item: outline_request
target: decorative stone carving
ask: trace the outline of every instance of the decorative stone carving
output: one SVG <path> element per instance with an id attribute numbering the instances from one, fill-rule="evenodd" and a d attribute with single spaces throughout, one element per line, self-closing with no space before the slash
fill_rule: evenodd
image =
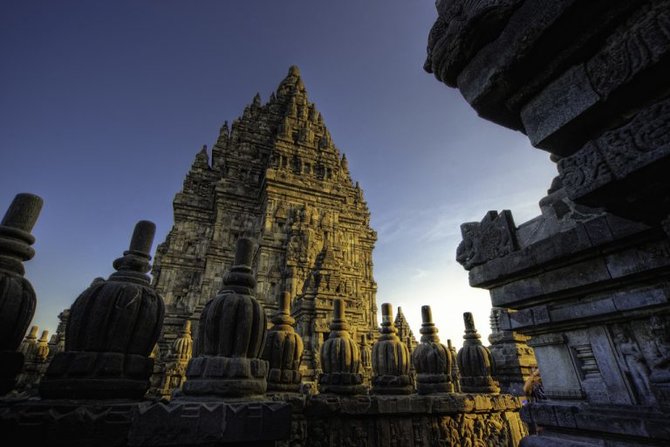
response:
<path id="1" fill-rule="evenodd" d="M 113 265 L 116 270 L 106 281 L 97 280 L 77 298 L 71 308 L 66 331 L 65 351 L 54 356 L 40 385 L 40 394 L 45 398 L 68 399 L 116 399 L 120 398 L 141 399 L 149 386 L 149 379 L 153 366 L 153 361 L 149 356 L 158 338 L 161 329 L 164 311 L 162 299 L 150 285 L 148 276 L 151 244 L 155 233 L 155 225 L 148 221 L 141 221 L 136 224 L 129 248 L 122 257 L 115 260 Z"/>
<path id="2" fill-rule="evenodd" d="M 504 210 L 500 213 L 489 211 L 480 223 L 473 222 L 461 224 L 461 231 L 463 238 L 457 249 L 457 255 L 456 260 L 467 270 L 497 258 L 502 257 L 518 249 L 518 245 L 516 237 L 516 229 L 512 215 L 509 210 Z"/>
<path id="3" fill-rule="evenodd" d="M 161 393 L 164 397 L 169 398 L 173 390 L 178 389 L 182 386 L 186 379 L 186 369 L 192 356 L 193 346 L 193 342 L 191 332 L 191 321 L 186 319 L 179 337 L 173 343 L 171 354 L 171 360 L 166 366 L 164 381 Z M 151 357 L 155 359 L 159 356 L 159 347 L 157 343 L 152 352 Z"/>
<path id="4" fill-rule="evenodd" d="M 268 385 L 268 391 L 290 391 L 295 392 L 299 391 L 301 380 L 299 369 L 303 351 L 303 345 L 302 338 L 294 330 L 295 319 L 290 316 L 290 295 L 287 291 L 280 295 L 279 308 L 272 320 L 273 327 L 268 330 L 262 357 L 269 364 Z"/>
<path id="5" fill-rule="evenodd" d="M 639 403 L 646 404 L 653 402 L 653 395 L 650 384 L 650 369 L 644 356 L 637 343 L 624 328 L 615 334 L 614 340 L 622 362 L 624 374 L 629 382 Z"/>
<path id="6" fill-rule="evenodd" d="M 480 336 L 475 327 L 473 317 L 471 313 L 467 312 L 464 315 L 465 331 L 463 347 L 458 352 L 457 358 L 460 374 L 461 391 L 468 393 L 499 393 L 500 389 L 498 383 L 493 379 L 492 375 L 495 370 L 495 364 L 492 356 L 489 350 L 481 343 Z"/>
<path id="7" fill-rule="evenodd" d="M 25 272 L 23 262 L 31 259 L 36 252 L 30 247 L 36 239 L 30 233 L 38 218 L 43 202 L 41 198 L 31 194 L 24 193 L 16 195 L 0 223 L 0 366 L 0 396 L 13 389 L 16 376 L 21 370 L 24 359 L 22 354 L 17 351 L 35 311 L 36 300 L 35 293 L 29 281 L 23 276 Z"/>
<path id="8" fill-rule="evenodd" d="M 416 379 L 417 394 L 430 394 L 442 392 L 454 392 L 455 388 L 452 379 L 452 367 L 454 360 L 453 356 L 449 350 L 442 344 L 441 344 L 437 335 L 438 331 L 432 320 L 432 314 L 430 306 L 425 305 L 421 307 L 422 319 L 422 325 L 420 332 L 422 335 L 420 342 L 412 354 L 412 363 L 417 374 Z"/>
<path id="9" fill-rule="evenodd" d="M 650 380 L 653 383 L 662 384 L 670 384 L 670 316 L 653 315 L 650 319 L 650 331 L 653 337 L 647 342 L 654 347 L 654 361 L 652 362 Z"/>
<path id="10" fill-rule="evenodd" d="M 187 379 L 182 388 L 183 397 L 193 398 L 206 397 L 245 397 L 265 394 L 267 387 L 268 362 L 259 358 L 265 337 L 266 327 L 265 312 L 253 295 L 256 284 L 252 269 L 255 244 L 253 240 L 248 238 L 241 238 L 237 241 L 234 264 L 223 278 L 224 286 L 218 294 L 206 304 L 200 319 L 196 347 L 196 357 L 192 358 L 187 369 Z"/>
<path id="11" fill-rule="evenodd" d="M 373 375 L 372 380 L 372 393 L 377 394 L 412 394 L 413 388 L 410 373 L 410 354 L 407 347 L 396 334 L 396 329 L 393 322 L 392 306 L 385 302 L 382 306 L 382 320 L 379 338 L 373 347 L 372 358 Z"/>
<path id="12" fill-rule="evenodd" d="M 345 305 L 343 300 L 338 298 L 333 301 L 333 319 L 330 324 L 330 335 L 321 348 L 321 362 L 324 372 L 319 378 L 319 392 L 324 393 L 347 394 L 367 394 L 367 389 L 363 384 L 362 375 L 358 372 L 360 367 L 360 351 L 358 345 L 351 337 L 348 331 L 349 325 L 345 318 Z"/>
<path id="13" fill-rule="evenodd" d="M 428 73 L 433 73 L 437 79 L 452 87 L 457 86 L 457 77 L 463 68 L 481 47 L 497 36 L 511 14 L 522 1 L 518 0 L 477 0 L 468 2 L 454 1 L 438 1 L 436 5 L 439 15 L 429 34 L 428 45 L 428 53 L 424 68 Z"/>
<path id="14" fill-rule="evenodd" d="M 520 396 L 524 394 L 524 385 L 531 376 L 533 369 L 537 367 L 537 362 L 532 348 L 527 343 L 530 338 L 505 328 L 508 324 L 503 325 L 503 320 L 508 321 L 510 317 L 507 309 L 496 307 L 492 307 L 490 316 L 491 328 L 491 333 L 488 339 L 491 344 L 489 348 L 495 364 L 495 372 L 494 379 L 500 383 L 501 392 Z"/>
<path id="15" fill-rule="evenodd" d="M 664 99 L 642 110 L 629 121 L 620 127 L 606 131 L 602 135 L 586 144 L 573 155 L 561 159 L 558 163 L 560 178 L 569 196 L 573 200 L 596 206 L 604 205 L 622 215 L 631 217 L 637 212 L 637 216 L 649 220 L 650 216 L 655 220 L 663 220 L 663 206 L 651 211 L 648 206 L 640 205 L 649 200 L 655 201 L 656 194 L 647 198 L 648 190 L 638 196 L 631 196 L 631 201 L 638 202 L 638 206 L 645 206 L 644 215 L 627 201 L 623 204 L 619 202 L 617 194 L 611 194 L 612 182 L 625 181 L 635 172 L 670 157 L 670 99 Z M 656 191 L 657 186 L 649 185 Z"/>

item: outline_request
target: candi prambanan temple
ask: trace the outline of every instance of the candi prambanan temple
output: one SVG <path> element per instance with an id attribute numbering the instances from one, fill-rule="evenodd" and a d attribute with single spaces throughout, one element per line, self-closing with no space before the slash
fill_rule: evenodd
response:
<path id="1" fill-rule="evenodd" d="M 351 180 L 346 157 L 335 147 L 321 114 L 309 100 L 298 69 L 294 66 L 264 106 L 258 94 L 230 128 L 225 123 L 212 152 L 211 163 L 205 147 L 198 154 L 174 202 L 175 223 L 165 242 L 158 247 L 153 269 L 154 285 L 165 301 L 166 313 L 159 353 L 160 360 L 169 363 L 171 349 L 186 321 L 190 321 L 195 329 L 205 303 L 221 288 L 223 274 L 233 263 L 235 241 L 242 236 L 253 237 L 259 244 L 253 263 L 259 300 L 269 315 L 277 310 L 280 296 L 285 291 L 291 295 L 291 312 L 297 322 L 297 329 L 305 343 L 301 371 L 305 379 L 312 381 L 321 369 L 318 352 L 328 334 L 327 316 L 332 312 L 334 297 L 344 298 L 353 335 L 362 353 L 369 354 L 377 328 L 376 286 L 372 274 L 372 251 L 377 235 L 369 226 L 370 216 L 361 188 Z M 369 355 L 364 355 L 365 376 L 369 376 L 370 367 Z M 161 389 L 167 396 L 173 389 L 164 385 Z"/>
<path id="2" fill-rule="evenodd" d="M 463 345 L 459 351 L 441 343 L 429 306 L 422 306 L 421 340 L 416 344 L 400 310 L 394 320 L 391 304 L 384 302 L 378 327 L 370 257 L 375 238 L 360 188 L 349 178 L 345 158 L 334 148 L 321 118 L 307 98 L 295 67 L 265 106 L 257 97 L 230 129 L 225 125 L 211 155 L 199 153 L 175 201 L 175 226 L 156 252 L 153 282 L 149 275 L 155 224 L 140 220 L 108 279 L 96 278 L 63 315 L 54 341 L 33 327 L 23 341 L 38 301 L 22 265 L 34 256 L 32 231 L 43 201 L 33 194 L 18 194 L 0 224 L 0 388 L 0 427 L 4 445 L 105 446 L 459 446 L 636 447 L 670 445 L 670 87 L 670 0 L 546 1 L 542 0 L 436 1 L 437 20 L 429 33 L 426 70 L 449 87 L 457 88 L 481 117 L 526 134 L 534 146 L 550 153 L 559 173 L 540 202 L 541 215 L 518 225 L 509 210 L 487 212 L 481 221 L 464 223 L 456 259 L 469 273 L 470 285 L 490 290 L 492 304 L 490 348 L 482 343 L 471 314 L 465 313 Z M 528 403 L 519 399 L 529 386 L 534 388 Z"/>

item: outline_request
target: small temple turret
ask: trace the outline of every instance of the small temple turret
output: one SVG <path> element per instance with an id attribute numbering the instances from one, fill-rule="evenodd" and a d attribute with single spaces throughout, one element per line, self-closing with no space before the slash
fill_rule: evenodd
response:
<path id="1" fill-rule="evenodd" d="M 385 302 L 382 306 L 382 319 L 379 337 L 372 350 L 372 366 L 373 370 L 372 385 L 372 393 L 377 394 L 410 394 L 414 391 L 410 374 L 410 353 L 407 347 L 399 338 L 393 321 L 392 306 Z"/>
<path id="2" fill-rule="evenodd" d="M 68 399 L 141 399 L 149 386 L 149 377 L 153 368 L 153 359 L 149 358 L 161 330 L 164 313 L 163 300 L 149 284 L 150 252 L 155 232 L 155 225 L 148 221 L 139 221 L 135 227 L 129 249 L 112 264 L 116 271 L 106 280 L 96 280 L 79 296 L 71 307 L 66 330 L 65 351 L 54 356 L 40 385 L 40 394 L 45 398 Z"/>
<path id="3" fill-rule="evenodd" d="M 343 299 L 337 298 L 333 300 L 333 319 L 330 324 L 330 335 L 321 348 L 320 357 L 324 373 L 319 377 L 319 391 L 323 393 L 346 394 L 367 394 L 367 389 L 363 384 L 362 375 L 358 372 L 360 367 L 360 349 L 349 333 L 349 325 L 345 318 L 345 305 Z"/>
<path id="4" fill-rule="evenodd" d="M 422 326 L 419 332 L 422 334 L 421 341 L 412 354 L 412 362 L 417 374 L 416 378 L 417 394 L 431 394 L 441 392 L 454 392 L 454 384 L 452 383 L 451 370 L 454 359 L 452 355 L 446 347 L 440 343 L 439 337 L 437 336 L 438 330 L 435 326 L 432 319 L 432 314 L 430 306 L 425 305 L 421 307 L 422 321 Z"/>
<path id="5" fill-rule="evenodd" d="M 476 330 L 473 317 L 469 311 L 463 314 L 465 326 L 464 343 L 458 354 L 457 358 L 460 374 L 461 391 L 468 393 L 499 393 L 500 389 L 498 383 L 493 379 L 492 375 L 495 370 L 495 364 L 492 356 L 490 352 L 482 343 L 480 339 L 480 335 Z"/>
<path id="6" fill-rule="evenodd" d="M 244 397 L 265 394 L 267 387 L 267 377 L 268 363 L 260 357 L 265 337 L 266 327 L 265 312 L 254 296 L 256 283 L 252 269 L 256 243 L 250 238 L 241 238 L 237 240 L 234 264 L 223 278 L 223 287 L 217 295 L 205 305 L 199 323 L 195 357 L 190 360 L 186 373 L 187 379 L 183 385 L 180 397 L 193 398 L 199 396 Z"/>
<path id="7" fill-rule="evenodd" d="M 186 369 L 189 362 L 192 357 L 193 347 L 193 341 L 191 331 L 191 320 L 186 320 L 178 337 L 173 343 L 169 361 L 167 365 L 161 393 L 165 398 L 169 398 L 174 390 L 180 388 L 186 380 Z M 157 344 L 154 349 L 155 355 L 157 358 L 159 346 Z"/>
<path id="8" fill-rule="evenodd" d="M 36 303 L 36 296 L 31 284 L 24 276 L 25 270 L 22 262 L 32 259 L 35 253 L 31 245 L 36 241 L 31 233 L 41 210 L 43 202 L 41 198 L 32 194 L 23 193 L 15 196 L 0 225 L 0 395 L 5 394 L 13 388 L 17 374 L 21 371 L 25 357 L 17 351 L 34 314 Z"/>
<path id="9" fill-rule="evenodd" d="M 290 316 L 290 295 L 287 291 L 280 295 L 280 299 L 277 311 L 272 319 L 273 326 L 268 330 L 264 350 L 262 356 L 269 363 L 268 386 L 268 391 L 298 391 L 301 383 L 300 364 L 303 352 L 303 342 L 300 336 L 294 329 L 295 319 Z"/>

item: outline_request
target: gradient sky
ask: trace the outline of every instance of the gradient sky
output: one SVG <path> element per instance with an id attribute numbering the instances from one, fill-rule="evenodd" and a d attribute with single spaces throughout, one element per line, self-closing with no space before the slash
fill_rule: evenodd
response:
<path id="1" fill-rule="evenodd" d="M 0 5 L 0 210 L 4 211 L 17 192 L 33 192 L 46 201 L 35 230 L 37 256 L 25 266 L 39 298 L 34 324 L 55 330 L 58 315 L 96 277 L 110 275 L 112 261 L 126 249 L 135 222 L 144 218 L 157 223 L 156 247 L 172 226 L 172 200 L 201 145 L 213 145 L 222 122 L 238 117 L 257 91 L 265 102 L 293 63 L 299 66 L 310 98 L 320 110 L 339 150 L 347 155 L 352 177 L 362 185 L 379 238 L 374 252 L 377 301 L 401 305 L 418 337 L 421 304 L 430 304 L 443 341 L 450 337 L 460 347 L 463 330 L 462 312 L 471 310 L 481 334 L 487 337 L 490 302 L 486 291 L 469 288 L 467 274 L 454 259 L 462 222 L 480 220 L 489 209 L 512 209 L 517 225 L 540 213 L 537 204 L 557 171 L 544 152 L 531 148 L 525 136 L 480 119 L 455 90 L 447 88 L 422 70 L 428 32 L 436 16 L 433 2 L 410 0 L 340 0 L 332 2 L 266 0 L 184 1 L 4 0 Z"/>

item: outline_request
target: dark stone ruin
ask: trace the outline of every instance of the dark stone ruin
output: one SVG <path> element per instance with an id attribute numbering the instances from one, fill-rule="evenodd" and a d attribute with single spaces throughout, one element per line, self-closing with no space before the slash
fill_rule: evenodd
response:
<path id="1" fill-rule="evenodd" d="M 512 367 L 503 374 L 510 387 L 520 386 L 512 371 L 527 377 L 531 361 L 519 361 L 516 367 L 509 348 L 525 353 L 528 345 L 535 350 L 545 396 L 524 407 L 523 419 L 539 432 L 522 440 L 523 446 L 633 446 L 670 444 L 670 288 L 670 245 L 668 227 L 670 211 L 670 86 L 670 2 L 666 0 L 552 1 L 530 0 L 465 2 L 437 1 L 438 18 L 430 33 L 426 69 L 450 87 L 456 87 L 481 117 L 526 134 L 533 146 L 549 152 L 559 171 L 546 196 L 540 200 L 541 215 L 517 227 L 509 211 L 489 212 L 480 222 L 464 223 L 457 259 L 469 272 L 471 285 L 489 290 L 494 307 L 492 345 L 494 357 Z"/>

